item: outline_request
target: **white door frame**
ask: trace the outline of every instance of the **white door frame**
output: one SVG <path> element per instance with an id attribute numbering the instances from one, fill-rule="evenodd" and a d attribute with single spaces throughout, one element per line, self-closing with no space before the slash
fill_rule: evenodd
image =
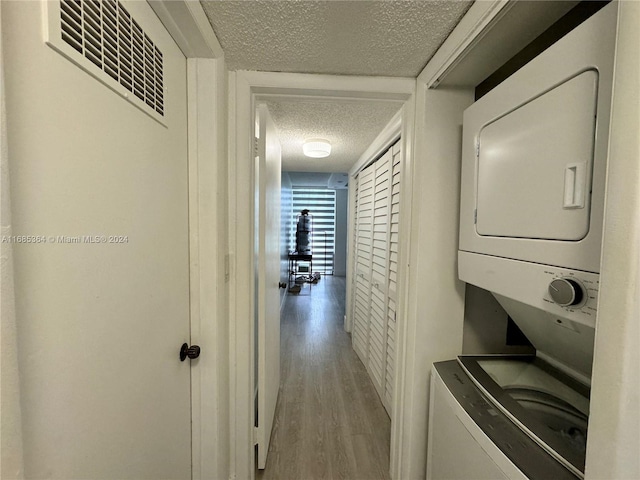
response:
<path id="1" fill-rule="evenodd" d="M 191 371 L 192 427 L 192 479 L 225 478 L 229 469 L 228 424 L 226 413 L 229 404 L 228 387 L 228 338 L 226 276 L 225 268 L 226 236 L 223 229 L 227 222 L 225 197 L 226 185 L 226 71 L 223 60 L 201 59 L 188 59 L 189 173 L 190 298 L 191 320 L 191 343 L 201 345 L 203 349 L 198 363 L 193 365 Z"/>
<path id="2" fill-rule="evenodd" d="M 388 100 L 405 102 L 405 139 L 410 142 L 412 134 L 410 127 L 413 123 L 413 102 L 414 80 L 400 78 L 350 77 L 280 73 L 242 72 L 231 73 L 230 90 L 230 158 L 229 167 L 230 189 L 230 238 L 232 271 L 239 273 L 232 275 L 230 289 L 231 357 L 232 407 L 232 467 L 235 478 L 253 479 L 255 473 L 253 389 L 254 381 L 254 327 L 253 322 L 255 306 L 253 300 L 253 214 L 254 178 L 252 153 L 255 121 L 254 116 L 256 100 L 273 95 L 286 95 L 290 98 L 311 97 L 340 100 Z"/>
<path id="3" fill-rule="evenodd" d="M 228 304 L 227 297 L 228 265 L 225 228 L 227 224 L 226 186 L 227 142 L 227 73 L 223 51 L 199 2 L 188 0 L 147 0 L 187 59 L 189 210 L 190 312 L 191 343 L 201 345 L 203 352 L 191 369 L 192 480 L 227 478 L 230 470 L 229 435 L 229 379 Z"/>

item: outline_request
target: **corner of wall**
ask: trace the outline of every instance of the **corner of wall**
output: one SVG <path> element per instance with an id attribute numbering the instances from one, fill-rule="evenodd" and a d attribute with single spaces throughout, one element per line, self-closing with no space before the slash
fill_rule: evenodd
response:
<path id="1" fill-rule="evenodd" d="M 0 247 L 0 304 L 2 305 L 0 319 L 0 375 L 2 379 L 2 385 L 0 389 L 0 424 L 2 428 L 0 435 L 0 477 L 22 479 L 23 473 L 22 418 L 20 403 L 20 389 L 17 344 L 17 325 L 13 271 L 13 253 L 11 243 L 1 242 Z M 0 179 L 0 205 L 1 233 L 3 237 L 12 235 L 10 184 L 10 177 L 6 125 L 4 77 L 3 40 L 0 34 Z M 2 25 L 2 13 L 4 5 L 0 3 L 0 25 Z"/>

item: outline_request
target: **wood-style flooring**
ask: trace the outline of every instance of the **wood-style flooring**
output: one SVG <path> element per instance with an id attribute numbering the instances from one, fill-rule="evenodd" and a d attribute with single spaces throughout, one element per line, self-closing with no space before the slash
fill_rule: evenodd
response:
<path id="1" fill-rule="evenodd" d="M 310 295 L 287 295 L 281 318 L 281 384 L 266 468 L 257 474 L 258 480 L 299 480 L 344 479 L 385 480 L 389 478 L 390 420 L 362 363 L 352 348 L 350 335 L 343 330 L 343 318 L 345 311 L 345 278 L 327 276 L 311 287 Z M 301 293 L 309 293 L 308 284 Z"/>

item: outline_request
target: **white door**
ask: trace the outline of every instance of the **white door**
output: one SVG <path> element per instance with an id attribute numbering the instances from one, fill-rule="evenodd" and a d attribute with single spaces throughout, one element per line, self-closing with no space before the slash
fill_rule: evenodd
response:
<path id="1" fill-rule="evenodd" d="M 257 110 L 259 127 L 258 152 L 256 173 L 257 197 L 257 264 L 258 268 L 256 309 L 258 342 L 257 356 L 258 362 L 258 402 L 257 417 L 258 439 L 258 469 L 265 468 L 280 383 L 280 297 L 279 290 L 280 268 L 280 197 L 281 175 L 281 149 L 275 126 L 266 106 L 260 105 Z"/>
<path id="2" fill-rule="evenodd" d="M 90 479 L 191 479 L 190 361 L 179 361 L 180 344 L 189 341 L 189 273 L 188 266 L 186 60 L 146 2 L 121 2 L 162 53 L 164 78 L 164 120 L 166 127 L 44 43 L 42 2 L 1 2 L 7 105 L 13 235 L 44 237 L 43 243 L 14 244 L 16 314 L 25 478 Z M 86 8 L 101 8 L 93 3 Z"/>

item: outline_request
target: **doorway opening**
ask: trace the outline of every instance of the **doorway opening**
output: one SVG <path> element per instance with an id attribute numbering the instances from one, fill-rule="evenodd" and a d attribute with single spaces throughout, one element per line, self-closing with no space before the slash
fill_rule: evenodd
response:
<path id="1" fill-rule="evenodd" d="M 277 285 L 282 282 L 282 277 L 261 281 L 255 281 L 261 272 L 253 269 L 259 258 L 255 249 L 255 239 L 259 238 L 261 225 L 257 216 L 256 202 L 261 194 L 261 176 L 253 155 L 256 121 L 252 113 L 259 103 L 269 104 L 272 100 L 285 100 L 297 108 L 308 107 L 310 103 L 360 105 L 373 102 L 393 104 L 398 115 L 398 125 L 402 124 L 402 141 L 410 145 L 412 136 L 413 94 L 415 83 L 412 79 L 390 78 L 363 78 L 251 72 L 238 72 L 231 75 L 234 82 L 234 111 L 238 114 L 231 133 L 234 140 L 230 167 L 234 201 L 230 207 L 230 217 L 233 227 L 230 242 L 238 252 L 247 252 L 234 258 L 234 269 L 255 275 L 247 284 L 246 275 L 241 282 L 238 276 L 232 276 L 232 336 L 235 340 L 232 346 L 232 374 L 235 379 L 233 395 L 236 400 L 232 414 L 237 428 L 233 448 L 237 474 L 249 479 L 255 476 L 255 461 L 260 451 L 260 445 L 254 450 L 254 419 L 265 419 L 265 412 L 254 412 L 253 402 L 246 400 L 253 398 L 254 380 L 261 368 L 255 368 L 254 358 L 260 357 L 261 347 L 255 340 L 260 337 L 260 326 L 253 321 L 260 310 L 260 288 L 270 289 L 275 285 L 275 296 L 279 297 Z M 368 144 L 359 154 L 351 157 L 350 178 L 364 167 L 364 162 L 378 154 L 381 147 Z M 347 262 L 345 303 L 349 303 L 353 267 Z M 390 464 L 399 456 L 394 447 L 400 444 L 399 439 L 391 433 Z M 344 314 L 339 328 L 349 330 L 350 324 Z M 307 171 L 317 171 L 320 163 L 308 164 Z M 358 121 L 341 128 L 346 131 Z M 276 120 L 278 115 L 270 108 L 268 109 Z M 400 344 L 396 355 L 402 355 L 402 348 Z M 282 144 L 283 159 L 287 147 Z M 384 122 L 376 133 L 386 128 Z M 246 351 L 252 353 L 247 362 Z M 392 419 L 399 413 L 394 410 Z M 349 204 L 355 200 L 350 196 Z M 366 116 L 359 121 L 366 122 Z M 253 179 L 248 185 L 247 178 Z"/>
<path id="2" fill-rule="evenodd" d="M 352 102 L 322 105 L 333 114 L 296 128 L 307 131 L 297 134 L 298 144 L 319 129 L 324 137 L 341 116 L 368 109 L 386 113 L 365 127 L 355 128 L 350 133 L 352 143 L 360 142 L 359 149 L 348 158 L 347 172 L 312 172 L 282 171 L 280 181 L 280 285 L 287 285 L 280 292 L 280 364 L 262 364 L 263 359 L 274 358 L 275 343 L 263 343 L 263 339 L 274 336 L 273 323 L 256 311 L 256 346 L 257 398 L 277 398 L 274 411 L 257 410 L 258 443 L 256 453 L 258 478 L 320 478 L 337 474 L 349 478 L 365 475 L 377 478 L 389 478 L 396 331 L 398 242 L 397 235 L 401 156 L 400 137 L 400 102 Z M 265 160 L 258 159 L 256 182 L 261 188 L 274 188 L 268 181 L 270 165 L 331 169 L 331 159 L 298 161 L 290 152 L 291 135 L 281 111 L 292 112 L 280 106 L 289 100 L 266 100 L 259 110 L 258 157 L 264 150 Z M 272 195 L 269 191 L 256 193 L 256 231 L 259 235 L 277 230 L 264 223 L 260 202 L 268 202 Z M 261 285 L 258 271 L 256 289 L 257 306 L 268 304 L 260 298 L 269 294 L 269 281 Z M 273 124 L 280 147 L 269 149 L 269 125 L 265 129 L 260 123 L 265 119 Z M 336 133 L 331 139 L 336 153 L 340 154 L 341 137 Z M 262 373 L 266 378 L 279 379 L 279 396 L 277 386 L 259 381 Z M 274 240 L 257 238 L 257 251 Z M 349 262 L 347 258 L 347 244 L 354 239 Z M 347 302 L 348 286 L 356 293 Z M 294 113 L 299 122 L 304 123 L 304 115 Z M 281 153 L 279 158 L 269 158 L 277 151 Z M 311 472 L 304 466 L 316 463 Z M 340 453 L 332 449 L 341 444 Z"/>

